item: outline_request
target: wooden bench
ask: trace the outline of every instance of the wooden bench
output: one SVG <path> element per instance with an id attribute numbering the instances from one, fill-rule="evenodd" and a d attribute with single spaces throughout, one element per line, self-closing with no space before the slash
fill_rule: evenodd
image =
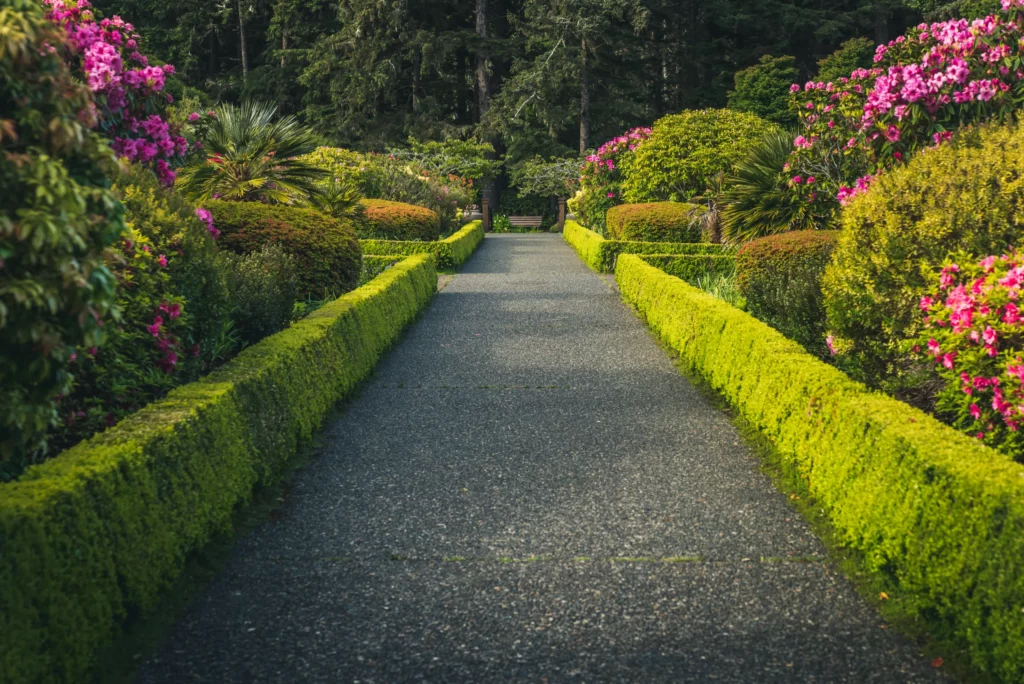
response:
<path id="1" fill-rule="evenodd" d="M 542 216 L 510 216 L 509 220 L 512 227 L 527 228 L 539 228 L 542 224 Z"/>

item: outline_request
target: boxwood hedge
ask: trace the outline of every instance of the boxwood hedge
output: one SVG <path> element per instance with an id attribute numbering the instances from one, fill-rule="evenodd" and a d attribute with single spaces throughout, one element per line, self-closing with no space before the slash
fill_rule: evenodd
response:
<path id="1" fill-rule="evenodd" d="M 597 233 L 586 228 L 574 221 L 566 220 L 563 237 L 589 267 L 597 272 L 608 273 L 614 271 L 616 259 L 619 254 L 674 255 L 697 254 L 733 254 L 735 249 L 727 246 L 712 244 L 607 240 Z"/>
<path id="2" fill-rule="evenodd" d="M 686 254 L 682 255 L 646 255 L 640 256 L 645 262 L 669 274 L 679 278 L 691 284 L 696 285 L 698 279 L 710 276 L 732 276 L 736 271 L 736 257 L 731 254 Z"/>
<path id="3" fill-rule="evenodd" d="M 169 583 L 181 572 L 188 554 L 201 547 L 215 532 L 229 528 L 233 511 L 257 486 L 273 481 L 301 443 L 310 437 L 336 403 L 366 377 L 384 351 L 430 299 L 438 283 L 432 257 L 421 255 L 406 259 L 370 283 L 330 303 L 289 328 L 258 343 L 200 381 L 183 386 L 110 429 L 43 464 L 29 469 L 20 481 L 0 485 L 0 672 L 0 682 L 78 682 L 88 673 L 95 651 L 113 639 L 126 615 L 150 610 Z"/>
<path id="4" fill-rule="evenodd" d="M 840 540 L 863 556 L 866 567 L 894 588 L 888 594 L 939 638 L 962 643 L 978 669 L 1006 682 L 1024 681 L 1024 481 L 1024 467 L 910 406 L 869 389 L 816 358 L 766 324 L 630 255 L 618 260 L 616 278 L 624 297 L 685 363 L 730 401 L 737 411 L 768 438 L 802 478 Z"/>
<path id="5" fill-rule="evenodd" d="M 444 269 L 456 268 L 465 262 L 484 238 L 484 231 L 481 221 L 473 221 L 452 235 L 439 241 L 427 242 L 383 240 L 361 240 L 360 242 L 364 255 L 407 255 L 425 253 L 434 254 L 438 267 Z"/>

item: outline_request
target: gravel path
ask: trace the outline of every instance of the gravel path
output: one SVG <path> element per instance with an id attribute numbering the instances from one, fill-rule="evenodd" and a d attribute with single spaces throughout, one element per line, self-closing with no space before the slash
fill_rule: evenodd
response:
<path id="1" fill-rule="evenodd" d="M 888 628 L 827 559 L 822 544 L 770 483 L 726 417 L 689 385 L 604 278 L 589 272 L 557 235 L 489 235 L 476 254 L 448 284 L 343 415 L 326 427 L 321 456 L 299 474 L 281 516 L 240 541 L 226 569 L 187 610 L 168 639 L 141 669 L 138 682 L 563 682 L 910 682 L 942 680 L 912 645 Z"/>

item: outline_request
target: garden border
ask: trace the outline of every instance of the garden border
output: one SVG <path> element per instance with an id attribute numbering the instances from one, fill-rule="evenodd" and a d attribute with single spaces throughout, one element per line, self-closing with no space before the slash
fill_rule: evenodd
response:
<path id="1" fill-rule="evenodd" d="M 242 352 L 235 359 L 197 382 L 184 385 L 108 430 L 27 471 L 19 481 L 0 485 L 0 635 L 0 682 L 76 682 L 88 672 L 98 651 L 118 634 L 125 618 L 154 608 L 163 590 L 180 574 L 189 554 L 203 546 L 216 533 L 230 529 L 232 513 L 257 487 L 272 483 L 339 401 L 354 390 L 436 292 L 437 278 L 432 255 L 413 255 L 371 281 Z"/>
<path id="2" fill-rule="evenodd" d="M 918 619 L 935 637 L 963 645 L 976 668 L 1008 682 L 1024 679 L 1024 508 L 1024 467 L 907 404 L 867 389 L 762 322 L 631 255 L 618 259 L 615 277 L 624 298 L 672 350 L 771 442 L 783 460 L 798 473 L 834 531 L 837 541 L 862 555 L 866 570 L 894 587 L 891 597 L 906 613 Z"/>
<path id="3" fill-rule="evenodd" d="M 608 240 L 599 234 L 584 227 L 575 221 L 567 220 L 563 232 L 564 239 L 577 253 L 584 262 L 593 270 L 600 273 L 610 273 L 614 271 L 617 257 L 621 254 L 674 255 L 699 254 L 732 254 L 734 250 L 730 246 L 702 243 L 647 242 Z"/>
<path id="4" fill-rule="evenodd" d="M 669 254 L 637 255 L 648 264 L 694 285 L 697 278 L 708 275 L 723 276 L 729 276 L 736 273 L 736 255 L 727 253 L 709 253 L 707 254 Z"/>
<path id="5" fill-rule="evenodd" d="M 364 255 L 379 256 L 393 255 L 398 256 L 426 253 L 436 256 L 438 269 L 453 269 L 465 262 L 484 238 L 484 231 L 481 220 L 477 220 L 468 224 L 452 235 L 439 241 L 427 242 L 380 240 L 359 240 Z"/>

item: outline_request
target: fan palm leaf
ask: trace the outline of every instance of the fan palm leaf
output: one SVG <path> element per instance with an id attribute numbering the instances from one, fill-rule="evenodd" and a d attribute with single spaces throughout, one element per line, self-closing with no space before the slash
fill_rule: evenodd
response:
<path id="1" fill-rule="evenodd" d="M 720 196 L 721 216 L 724 241 L 735 244 L 791 230 L 814 228 L 814 216 L 806 204 L 800 201 L 787 186 L 783 168 L 793 149 L 792 136 L 784 131 L 776 131 L 766 135 L 744 160 L 736 164 Z"/>
<path id="2" fill-rule="evenodd" d="M 215 109 L 216 117 L 203 141 L 207 159 L 185 168 L 179 176 L 179 188 L 194 201 L 203 201 L 216 197 L 228 200 L 291 204 L 307 201 L 318 192 L 318 185 L 327 173 L 297 158 L 316 149 L 319 139 L 292 116 L 276 118 L 277 106 L 255 102 L 245 102 L 241 106 L 221 105 Z"/>

